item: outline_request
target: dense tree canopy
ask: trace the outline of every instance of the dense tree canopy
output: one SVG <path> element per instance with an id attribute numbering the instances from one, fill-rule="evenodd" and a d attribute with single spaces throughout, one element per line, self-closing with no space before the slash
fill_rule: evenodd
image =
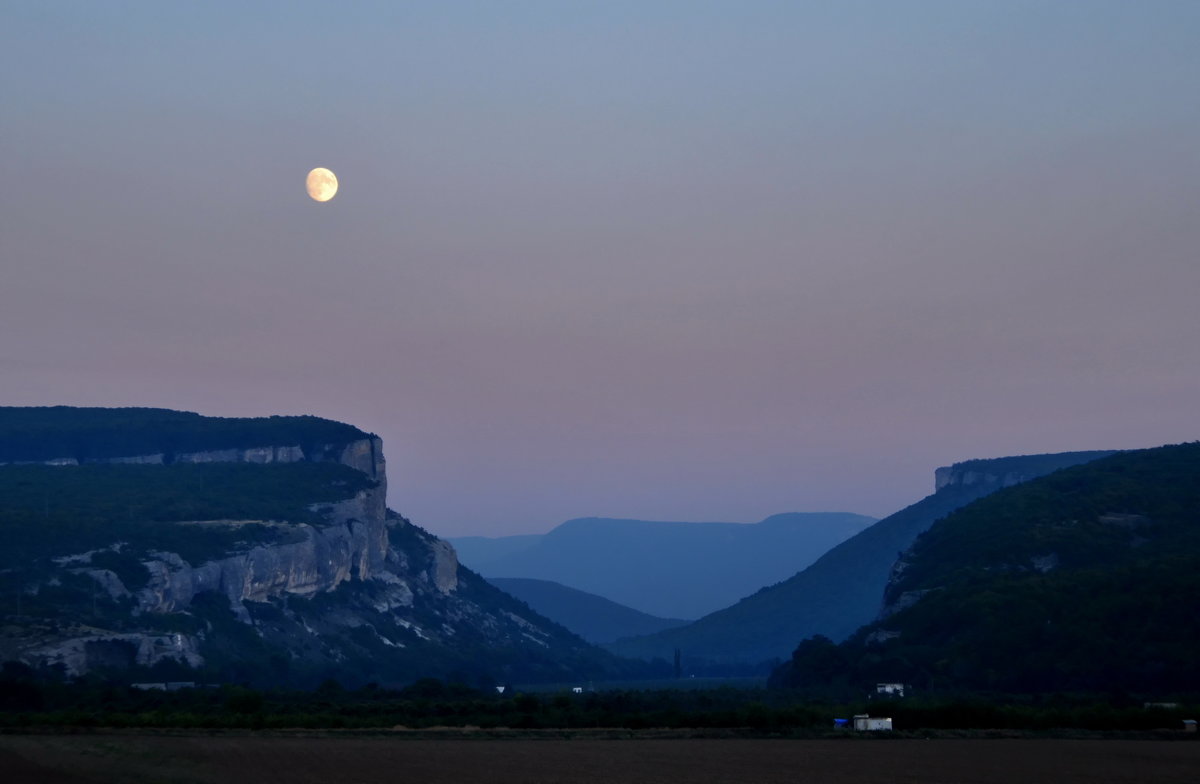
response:
<path id="1" fill-rule="evenodd" d="M 900 562 L 884 597 L 887 617 L 867 626 L 838 647 L 824 639 L 806 639 L 774 677 L 775 684 L 812 689 L 861 689 L 876 681 L 901 681 L 936 689 L 1023 692 L 1137 690 L 1163 692 L 1200 689 L 1195 659 L 1200 642 L 1200 506 L 1200 442 L 1125 453 L 1062 471 L 997 493 L 950 514 L 923 534 Z"/>
<path id="2" fill-rule="evenodd" d="M 84 462 L 109 458 L 163 453 L 168 461 L 175 453 L 275 445 L 300 446 L 307 449 L 318 445 L 341 444 L 369 436 L 354 426 L 312 416 L 276 416 L 257 418 L 230 418 L 206 417 L 196 413 L 150 408 L 81 408 L 58 406 L 54 407 L 0 407 L 0 463 L 68 459 Z"/>

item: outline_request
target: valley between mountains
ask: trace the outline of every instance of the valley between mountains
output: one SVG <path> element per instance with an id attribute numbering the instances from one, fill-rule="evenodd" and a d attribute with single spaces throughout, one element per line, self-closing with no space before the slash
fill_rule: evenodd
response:
<path id="1" fill-rule="evenodd" d="M 697 523 L 579 518 L 540 536 L 440 539 L 387 506 L 387 473 L 382 440 L 351 425 L 313 417 L 222 419 L 163 409 L 56 408 L 0 408 L 1 660 L 61 677 L 311 687 L 326 682 L 397 687 L 434 677 L 485 689 L 515 683 L 575 683 L 730 674 L 769 675 L 777 688 L 860 692 L 869 682 L 892 680 L 928 688 L 1037 692 L 1067 683 L 1086 691 L 1117 682 L 1144 689 L 1196 686 L 1189 664 L 1200 630 L 1191 602 L 1200 551 L 1200 444 L 1122 452 L 1081 452 L 969 460 L 935 470 L 932 494 L 880 520 L 846 512 L 786 512 L 755 523 Z"/>

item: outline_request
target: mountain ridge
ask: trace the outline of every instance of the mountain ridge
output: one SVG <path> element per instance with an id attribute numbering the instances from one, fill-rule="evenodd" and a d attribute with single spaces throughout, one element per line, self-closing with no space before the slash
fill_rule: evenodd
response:
<path id="1" fill-rule="evenodd" d="M 613 642 L 624 637 L 654 632 L 688 623 L 683 619 L 671 619 L 655 617 L 616 603 L 604 598 L 549 581 L 526 578 L 489 578 L 488 582 L 524 602 L 541 615 L 556 622 L 594 644 Z"/>
<path id="2" fill-rule="evenodd" d="M 1200 591 L 1200 441 L 1121 453 L 1056 472 L 985 497 L 942 518 L 916 539 L 890 575 L 880 616 L 839 645 L 821 636 L 804 640 L 771 679 L 777 685 L 820 689 L 839 684 L 852 690 L 874 680 L 908 682 L 920 688 L 1018 693 L 1143 691 L 1169 694 L 1200 689 L 1193 656 L 1200 639 L 1200 618 L 1191 599 Z"/>
<path id="3" fill-rule="evenodd" d="M 799 641 L 816 633 L 839 642 L 876 617 L 893 563 L 904 549 L 936 520 L 962 506 L 1014 482 L 1024 481 L 1054 470 L 1109 455 L 1110 451 L 1089 451 L 965 461 L 939 470 L 946 479 L 931 495 L 887 517 L 829 550 L 811 565 L 784 580 L 761 589 L 735 603 L 683 627 L 607 645 L 608 649 L 620 655 L 647 659 L 668 657 L 677 648 L 696 666 L 735 663 L 750 664 L 789 656 Z M 990 464 L 1004 470 L 979 471 Z M 981 478 L 966 482 L 968 474 Z"/>
<path id="4" fill-rule="evenodd" d="M 536 539 L 522 538 L 530 545 L 488 560 L 464 561 L 486 577 L 530 578 L 548 580 L 590 593 L 657 617 L 694 618 L 732 602 L 767 583 L 795 573 L 831 547 L 874 522 L 874 518 L 843 512 L 821 513 L 783 513 L 757 523 L 654 521 L 591 517 L 573 518 Z M 488 543 L 473 539 L 469 545 L 478 553 Z M 509 545 L 503 538 L 491 544 Z"/>

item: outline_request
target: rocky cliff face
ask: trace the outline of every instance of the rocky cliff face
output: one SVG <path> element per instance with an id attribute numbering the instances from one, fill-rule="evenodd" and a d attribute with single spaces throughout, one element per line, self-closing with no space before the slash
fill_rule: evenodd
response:
<path id="1" fill-rule="evenodd" d="M 389 554 L 385 462 L 380 438 L 365 438 L 345 444 L 327 444 L 305 450 L 297 445 L 275 445 L 180 453 L 168 457 L 162 453 L 91 460 L 84 462 L 118 464 L 254 463 L 337 462 L 364 473 L 374 481 L 374 486 L 345 500 L 312 506 L 324 520 L 322 525 L 274 523 L 288 529 L 288 542 L 252 547 L 194 565 L 174 552 L 156 552 L 142 563 L 150 577 L 144 587 L 131 591 L 112 570 L 88 568 L 92 552 L 58 559 L 96 582 L 111 599 L 133 598 L 132 615 L 187 613 L 197 595 L 216 594 L 224 597 L 237 620 L 253 625 L 246 603 L 265 603 L 289 596 L 308 597 L 333 590 L 351 580 L 397 580 L 386 568 Z M 201 640 L 189 634 L 158 635 L 145 632 L 115 632 L 88 626 L 66 628 L 67 635 L 26 650 L 23 658 L 38 664 L 61 665 L 69 675 L 78 675 L 114 660 L 114 650 L 132 649 L 134 663 L 148 667 L 168 658 L 195 666 L 203 663 Z M 458 563 L 450 546 L 436 547 L 439 583 L 453 590 Z M 263 520 L 197 520 L 185 524 L 235 527 Z M 76 459 L 62 458 L 37 462 L 57 466 L 80 465 Z"/>
<path id="2" fill-rule="evenodd" d="M 326 525 L 289 525 L 295 541 L 258 547 L 193 567 L 175 553 L 157 553 L 158 557 L 144 563 L 151 576 L 148 585 L 137 593 L 138 610 L 163 613 L 186 609 L 197 593 L 216 592 L 226 596 L 238 617 L 245 617 L 244 601 L 262 602 L 287 594 L 306 596 L 333 589 L 349 579 L 373 579 L 383 570 L 388 553 L 386 522 L 386 474 L 381 441 L 376 437 L 326 449 L 326 456 L 375 478 L 377 485 L 346 500 L 314 507 L 326 519 Z M 272 462 L 255 458 L 268 454 L 292 454 L 279 446 L 198 454 L 179 462 Z M 219 521 L 223 525 L 237 525 L 240 521 Z"/>
<path id="3" fill-rule="evenodd" d="M 1111 450 L 1099 451 L 1088 451 L 970 460 L 935 469 L 935 491 L 954 487 L 980 489 L 990 492 L 1022 483 L 1062 468 L 1097 459 L 1113 454 Z"/>
<path id="4" fill-rule="evenodd" d="M 25 622 L 0 644 L 0 659 L 17 658 L 35 666 L 58 666 L 72 676 L 99 669 L 193 667 L 226 674 L 254 670 L 261 681 L 294 671 L 299 681 L 332 675 L 350 683 L 372 675 L 382 682 L 446 673 L 448 668 L 489 673 L 488 678 L 530 677 L 532 670 L 569 678 L 575 671 L 567 661 L 608 661 L 607 657 L 460 567 L 453 546 L 432 536 L 386 508 L 386 470 L 380 439 L 366 438 L 347 443 L 308 447 L 278 445 L 184 453 L 125 456 L 96 461 L 117 464 L 339 462 L 368 476 L 372 486 L 340 501 L 309 505 L 321 523 L 236 519 L 187 521 L 175 525 L 216 526 L 231 530 L 250 524 L 278 528 L 277 541 L 234 547 L 219 557 L 191 563 L 177 552 L 153 551 L 139 562 L 146 572 L 144 585 L 127 584 L 97 556 L 121 552 L 122 542 L 100 551 L 70 554 L 54 559 L 60 571 L 47 577 L 44 590 L 64 579 L 89 578 L 108 605 L 126 608 L 103 623 Z M 64 459 L 37 462 L 63 466 L 78 465 Z"/>
<path id="5" fill-rule="evenodd" d="M 74 457 L 62 456 L 40 460 L 19 460 L 0 462 L 0 466 L 38 464 L 60 466 L 76 466 L 84 464 L 147 464 L 151 465 L 213 463 L 247 463 L 258 464 L 310 462 L 337 462 L 356 469 L 379 481 L 386 481 L 381 439 L 372 437 L 355 440 L 347 444 L 331 443 L 305 447 L 298 444 L 286 445 L 267 445 L 202 451 L 166 452 L 81 459 Z"/>
<path id="6" fill-rule="evenodd" d="M 1016 471 L 1009 471 L 1001 473 L 995 473 L 982 470 L 973 470 L 958 465 L 945 467 L 940 467 L 935 470 L 935 492 L 946 487 L 957 486 L 967 487 L 972 486 L 990 487 L 996 489 L 1013 486 L 1033 478 L 1032 474 Z"/>

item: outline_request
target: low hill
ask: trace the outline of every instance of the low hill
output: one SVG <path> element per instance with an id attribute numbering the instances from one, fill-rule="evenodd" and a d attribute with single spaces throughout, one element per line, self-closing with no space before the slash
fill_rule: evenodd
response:
<path id="1" fill-rule="evenodd" d="M 594 518 L 569 520 L 537 539 L 521 538 L 530 545 L 481 561 L 463 561 L 486 577 L 515 577 L 548 580 L 595 594 L 654 616 L 692 619 L 727 605 L 759 587 L 796 573 L 833 546 L 874 523 L 873 518 L 847 513 L 776 514 L 756 524 L 671 522 Z M 495 542 L 493 548 L 508 546 L 506 536 Z M 474 540 L 472 547 L 478 551 L 482 544 Z"/>
<path id="2" fill-rule="evenodd" d="M 892 566 L 900 553 L 937 520 L 960 507 L 1007 486 L 1011 486 L 1058 469 L 1106 456 L 1112 452 L 1078 452 L 969 461 L 938 470 L 936 492 L 839 544 L 803 571 L 688 625 L 649 636 L 624 640 L 606 647 L 622 656 L 668 659 L 677 647 L 691 664 L 743 662 L 750 663 L 789 656 L 799 640 L 812 635 L 822 635 L 836 641 L 844 639 L 877 615 Z"/>
<path id="3" fill-rule="evenodd" d="M 587 643 L 459 565 L 453 548 L 385 507 L 386 475 L 381 440 L 348 425 L 310 417 L 231 420 L 153 409 L 0 409 L 6 464 L 0 466 L 0 658 L 73 675 L 100 673 L 131 680 L 198 680 L 309 686 L 333 677 L 347 684 L 403 684 L 425 676 L 451 677 L 490 687 L 511 680 L 596 679 L 632 673 L 629 665 Z"/>
<path id="4" fill-rule="evenodd" d="M 613 642 L 624 637 L 647 634 L 687 624 L 686 620 L 655 617 L 616 603 L 604 598 L 549 581 L 523 578 L 492 578 L 487 581 L 529 605 L 537 613 L 563 626 L 589 642 L 596 644 Z"/>
<path id="5" fill-rule="evenodd" d="M 896 568 L 886 591 L 883 617 L 838 646 L 823 637 L 806 640 L 773 678 L 776 685 L 820 687 L 839 683 L 856 688 L 878 681 L 908 682 L 925 688 L 1014 692 L 1127 691 L 1167 694 L 1200 690 L 1200 673 L 1194 664 L 1200 644 L 1200 619 L 1194 598 L 1200 594 L 1200 442 L 1124 453 L 1062 471 L 984 498 L 944 518 L 920 537 Z"/>

